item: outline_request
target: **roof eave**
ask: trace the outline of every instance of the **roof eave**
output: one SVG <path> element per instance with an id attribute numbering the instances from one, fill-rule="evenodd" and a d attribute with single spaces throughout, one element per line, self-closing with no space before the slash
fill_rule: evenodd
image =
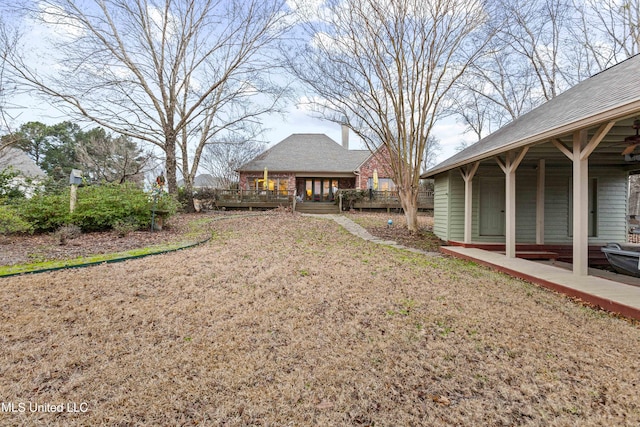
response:
<path id="1" fill-rule="evenodd" d="M 526 138 L 503 146 L 459 161 L 447 166 L 426 171 L 419 177 L 422 179 L 430 178 L 436 175 L 461 166 L 490 158 L 511 150 L 548 141 L 553 138 L 569 134 L 579 130 L 592 127 L 608 121 L 617 120 L 636 114 L 640 111 L 640 99 L 630 103 L 624 104 L 592 116 L 575 121 Z"/>

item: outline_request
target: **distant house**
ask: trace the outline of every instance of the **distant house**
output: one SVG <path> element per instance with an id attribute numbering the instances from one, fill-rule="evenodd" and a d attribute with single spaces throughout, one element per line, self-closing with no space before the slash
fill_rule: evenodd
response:
<path id="1" fill-rule="evenodd" d="M 602 258 L 599 248 L 608 242 L 625 242 L 627 238 L 628 188 L 629 174 L 640 173 L 640 139 L 637 135 L 640 124 L 640 56 L 637 55 L 584 81 L 429 170 L 420 177 L 435 179 L 434 234 L 453 245 L 505 251 L 507 258 L 513 258 L 526 250 L 564 252 L 573 265 L 574 275 L 587 276 L 587 267 Z"/>
<path id="2" fill-rule="evenodd" d="M 350 150 L 348 146 L 348 134 L 344 128 L 342 145 L 323 134 L 293 134 L 272 147 L 238 169 L 241 189 L 247 190 L 252 189 L 260 190 L 266 189 L 284 194 L 290 194 L 294 191 L 308 201 L 322 202 L 333 201 L 337 189 L 360 189 L 395 190 L 395 185 L 385 159 L 384 149 L 373 153 L 367 150 Z"/>
<path id="3" fill-rule="evenodd" d="M 210 188 L 220 188 L 224 187 L 224 180 L 220 178 L 214 176 L 210 174 L 200 174 L 195 177 L 193 185 L 193 189 Z M 178 187 L 183 187 L 185 183 L 184 180 L 179 180 L 177 183 Z"/>
<path id="4" fill-rule="evenodd" d="M 13 179 L 13 184 L 24 193 L 28 198 L 32 195 L 38 185 L 46 176 L 45 172 L 23 151 L 14 147 L 7 147 L 0 152 L 0 171 L 4 171 L 10 168 L 20 174 Z"/>

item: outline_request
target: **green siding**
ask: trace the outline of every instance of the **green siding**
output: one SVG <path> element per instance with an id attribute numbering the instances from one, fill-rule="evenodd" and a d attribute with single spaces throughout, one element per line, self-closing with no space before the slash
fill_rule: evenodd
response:
<path id="1" fill-rule="evenodd" d="M 571 243 L 572 241 L 568 234 L 569 203 L 569 182 L 572 172 L 571 168 L 552 168 L 547 166 L 546 170 L 545 187 L 545 243 Z"/>
<path id="2" fill-rule="evenodd" d="M 626 171 L 602 169 L 591 169 L 589 177 L 597 180 L 597 198 L 596 229 L 597 235 L 589 238 L 590 244 L 601 244 L 612 241 L 626 242 L 626 224 L 628 188 L 628 177 Z M 438 175 L 435 179 L 434 232 L 440 239 L 462 241 L 464 237 L 464 181 L 456 168 L 448 172 Z M 559 243 L 570 244 L 572 240 L 569 231 L 570 200 L 572 167 L 553 167 L 547 166 L 545 180 L 545 244 Z M 516 224 L 517 230 L 516 240 L 520 243 L 535 243 L 536 229 L 536 206 L 537 172 L 535 168 L 521 168 L 517 171 L 516 184 Z M 479 169 L 473 181 L 472 232 L 472 240 L 478 242 L 504 242 L 504 236 L 479 236 L 479 181 L 482 177 L 505 176 L 496 165 L 484 164 Z"/>
<path id="3" fill-rule="evenodd" d="M 589 244 L 601 244 L 613 241 L 626 242 L 626 228 L 628 177 L 625 171 L 597 169 L 590 171 L 589 179 L 597 179 L 596 228 L 596 236 L 589 237 Z M 545 227 L 545 243 L 572 243 L 572 238 L 570 234 L 570 204 L 571 180 L 572 172 L 571 168 L 548 168 L 546 180 Z"/>
<path id="4" fill-rule="evenodd" d="M 458 169 L 451 171 L 449 184 L 450 186 L 450 204 L 449 227 L 449 232 L 450 240 L 461 241 L 464 239 L 464 198 L 465 188 L 464 181 Z"/>
<path id="5" fill-rule="evenodd" d="M 449 208 L 449 173 L 444 173 L 435 177 L 434 182 L 434 234 L 439 238 L 445 241 L 449 240 L 448 230 Z"/>
<path id="6" fill-rule="evenodd" d="M 496 243 L 504 243 L 504 235 L 500 236 L 480 236 L 480 195 L 483 178 L 500 178 L 504 179 L 504 174 L 495 162 L 481 165 L 473 181 L 473 201 L 472 214 L 473 218 L 472 231 L 472 240 L 477 242 Z"/>
<path id="7" fill-rule="evenodd" d="M 536 169 L 523 169 L 516 174 L 516 241 L 523 243 L 535 243 L 536 239 L 536 211 L 537 181 L 538 175 Z"/>
<path id="8" fill-rule="evenodd" d="M 590 244 L 604 244 L 611 241 L 621 242 L 625 242 L 627 238 L 627 234 L 628 190 L 628 175 L 625 171 L 607 170 L 595 170 L 592 176 L 597 179 L 598 185 L 597 195 L 598 194 L 597 212 L 598 236 L 589 239 Z"/>

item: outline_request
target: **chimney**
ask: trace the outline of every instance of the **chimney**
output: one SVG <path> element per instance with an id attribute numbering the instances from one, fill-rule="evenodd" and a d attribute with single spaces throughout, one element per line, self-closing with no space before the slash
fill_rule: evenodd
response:
<path id="1" fill-rule="evenodd" d="M 349 130 L 348 126 L 344 123 L 343 122 L 341 126 L 342 132 L 342 145 L 345 149 L 349 150 Z"/>

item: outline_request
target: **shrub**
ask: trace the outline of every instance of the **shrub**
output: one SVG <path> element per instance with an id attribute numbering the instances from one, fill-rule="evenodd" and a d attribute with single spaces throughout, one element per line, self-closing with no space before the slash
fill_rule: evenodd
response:
<path id="1" fill-rule="evenodd" d="M 114 184 L 82 187 L 78 189 L 78 197 L 75 211 L 71 217 L 71 222 L 81 227 L 83 231 L 102 231 L 111 229 L 119 222 L 128 221 L 135 224 L 139 227 L 145 227 L 150 226 L 152 202 L 148 194 L 138 187 L 129 183 L 120 185 Z M 176 213 L 174 209 L 170 214 Z"/>
<path id="2" fill-rule="evenodd" d="M 29 233 L 33 231 L 33 227 L 19 215 L 17 210 L 12 206 L 0 205 L 0 234 L 6 235 L 13 234 L 18 234 Z"/>
<path id="3" fill-rule="evenodd" d="M 365 197 L 369 195 L 369 190 L 345 189 L 340 189 L 338 195 L 342 194 L 344 206 L 348 206 L 348 209 L 353 209 L 354 203 L 365 198 Z"/>
<path id="4" fill-rule="evenodd" d="M 72 225 L 65 225 L 61 227 L 57 230 L 55 234 L 58 239 L 61 245 L 66 245 L 67 241 L 75 238 L 79 236 L 82 232 L 80 228 L 76 225 L 70 224 Z"/>
<path id="5" fill-rule="evenodd" d="M 47 232 L 56 230 L 63 225 L 68 224 L 70 220 L 69 207 L 69 190 L 59 194 L 38 194 L 29 199 L 23 201 L 18 205 L 21 218 L 32 226 L 34 232 Z"/>
<path id="6" fill-rule="evenodd" d="M 31 184 L 31 180 L 26 178 L 21 178 L 19 172 L 10 166 L 0 172 L 0 197 L 11 202 L 15 200 L 25 198 L 25 189 Z"/>
<path id="7" fill-rule="evenodd" d="M 156 213 L 160 213 L 162 215 L 166 218 L 168 218 L 176 214 L 181 205 L 177 198 L 174 197 L 165 192 L 153 193 L 153 191 L 149 199 L 149 209 L 155 209 Z"/>
<path id="8" fill-rule="evenodd" d="M 117 223 L 130 222 L 140 228 L 150 227 L 151 221 L 151 212 L 153 205 L 153 199 L 140 188 L 132 184 L 128 183 L 123 185 L 112 184 L 78 187 L 76 207 L 73 213 L 69 214 L 69 189 L 60 194 L 39 195 L 21 203 L 22 218 L 33 226 L 35 232 L 44 232 L 53 231 L 66 224 L 74 224 L 78 226 L 85 232 L 111 230 Z M 164 193 L 158 199 L 156 208 L 163 216 L 168 217 L 175 214 L 177 206 L 174 198 Z"/>
<path id="9" fill-rule="evenodd" d="M 134 218 L 130 217 L 125 219 L 116 221 L 113 226 L 113 228 L 117 233 L 119 237 L 125 237 L 134 231 L 140 228 L 140 226 Z"/>

